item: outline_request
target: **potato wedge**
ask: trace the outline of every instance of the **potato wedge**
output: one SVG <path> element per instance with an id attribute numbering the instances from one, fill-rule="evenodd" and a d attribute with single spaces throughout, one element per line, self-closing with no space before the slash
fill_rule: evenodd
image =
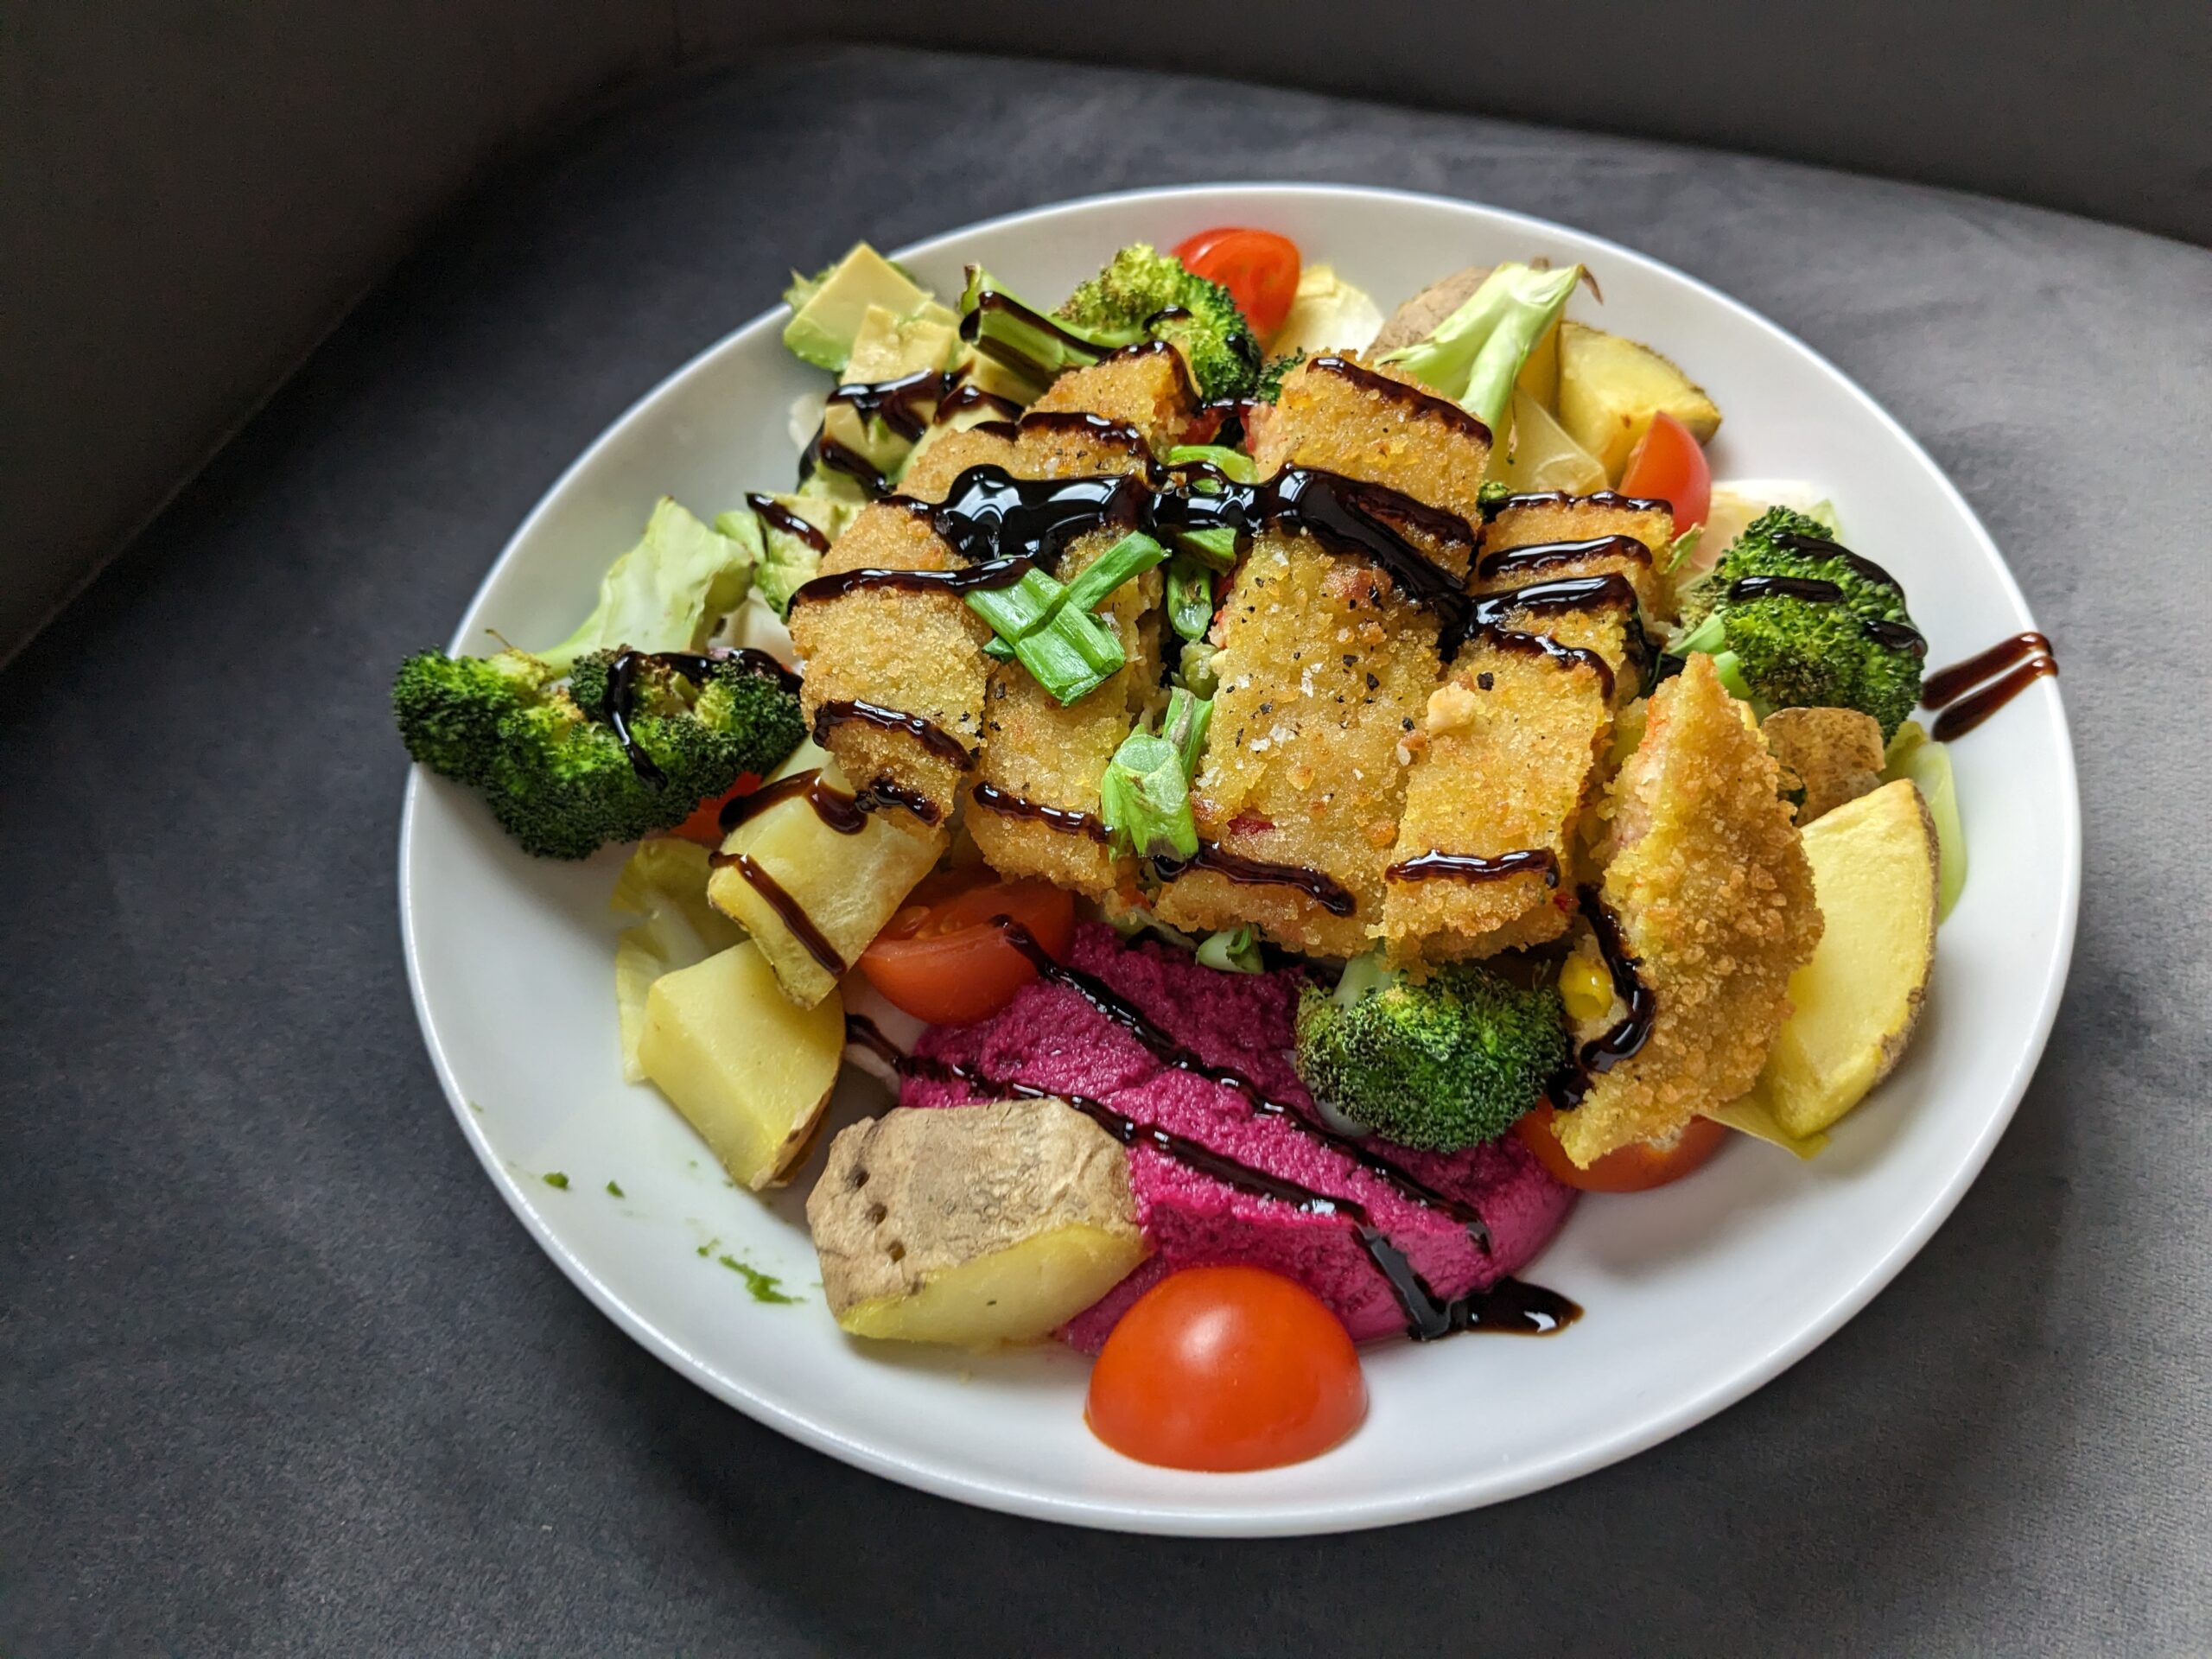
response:
<path id="1" fill-rule="evenodd" d="M 897 814 L 870 814 L 860 834 L 847 836 L 832 828 L 802 794 L 775 803 L 741 823 L 724 840 L 724 854 L 743 853 L 807 918 L 824 943 L 849 967 L 945 849 L 949 838 L 944 829 L 921 827 Z M 779 907 L 737 868 L 725 863 L 714 870 L 706 891 L 715 907 L 740 924 L 762 948 L 787 998 L 809 1007 L 832 994 L 839 977 L 799 939 Z M 849 794 L 849 787 L 834 760 L 812 742 L 803 743 L 776 772 L 777 780 L 818 768 L 824 785 Z"/>
<path id="2" fill-rule="evenodd" d="M 1800 1139 L 1815 1136 L 1842 1117 L 1894 1068 L 1910 1040 L 1921 1011 L 1934 956 L 1938 873 L 1936 830 L 1925 804 L 1910 782 L 1897 780 L 1839 806 L 1804 828 L 1802 839 L 1826 925 L 1815 955 L 1789 982 L 1793 1007 L 1754 1090 L 1783 1131 Z"/>
<path id="3" fill-rule="evenodd" d="M 759 944 L 749 941 L 655 980 L 648 995 L 638 1056 L 643 1071 L 701 1135 L 733 1179 L 755 1191 L 779 1182 L 799 1160 L 835 1084 L 844 1046 L 844 1011 L 836 991 L 810 1008 L 798 1007 L 784 995 Z"/>
<path id="4" fill-rule="evenodd" d="M 874 1338 L 976 1346 L 1042 1338 L 1098 1300 L 1143 1259 L 1148 1249 L 1136 1225 L 1125 1152 L 1104 1130 L 1058 1101 L 1039 1100 L 930 1109 L 899 1109 L 844 1129 L 832 1141 L 824 1173 L 808 1199 L 807 1212 L 830 1308 L 843 1330 Z"/>
<path id="5" fill-rule="evenodd" d="M 1605 467 L 1608 478 L 1618 481 L 1630 452 L 1658 411 L 1673 414 L 1702 442 L 1709 442 L 1721 422 L 1721 412 L 1707 394 L 1666 357 L 1640 343 L 1567 320 L 1560 325 L 1558 399 L 1560 422 L 1571 437 Z"/>

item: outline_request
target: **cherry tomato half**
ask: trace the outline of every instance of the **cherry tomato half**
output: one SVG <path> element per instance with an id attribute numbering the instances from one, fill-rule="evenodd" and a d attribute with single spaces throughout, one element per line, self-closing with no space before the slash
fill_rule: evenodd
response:
<path id="1" fill-rule="evenodd" d="M 1554 1109 L 1544 1103 L 1516 1122 L 1516 1131 L 1548 1173 L 1569 1186 L 1587 1192 L 1623 1193 L 1646 1191 L 1681 1179 L 1706 1163 L 1729 1134 L 1726 1125 L 1703 1117 L 1694 1118 L 1669 1148 L 1648 1144 L 1631 1145 L 1599 1157 L 1587 1169 L 1577 1167 L 1559 1141 L 1554 1129 Z"/>
<path id="2" fill-rule="evenodd" d="M 1297 245 L 1277 233 L 1253 229 L 1218 227 L 1198 233 L 1173 250 L 1188 271 L 1226 287 L 1255 333 L 1264 341 L 1281 328 L 1294 299 L 1302 264 Z"/>
<path id="3" fill-rule="evenodd" d="M 1074 926 L 1073 895 L 1041 880 L 998 880 L 986 870 L 946 872 L 925 880 L 863 952 L 858 965 L 874 987 L 900 1009 L 931 1024 L 964 1024 L 984 1019 L 1003 1008 L 1036 970 L 991 922 L 1002 914 L 1023 925 L 1053 958 L 1065 960 L 1071 944 Z"/>
<path id="4" fill-rule="evenodd" d="M 1141 1462 L 1182 1469 L 1223 1471 L 1276 1467 L 1315 1457 L 1344 1440 L 1365 1416 L 1366 1395 L 1357 1355 L 1343 1325 L 1321 1300 L 1294 1281 L 1249 1266 L 1192 1267 L 1172 1274 L 1140 1297 L 1109 1334 L 1091 1375 L 1085 1414 L 1090 1427 L 1109 1446 Z"/>
<path id="5" fill-rule="evenodd" d="M 749 772 L 742 774 L 726 793 L 703 800 L 686 819 L 670 832 L 673 836 L 699 842 L 712 849 L 720 849 L 725 836 L 719 819 L 722 810 L 729 802 L 758 791 L 763 780 L 758 775 Z"/>
<path id="6" fill-rule="evenodd" d="M 1697 439 L 1679 419 L 1661 411 L 1629 456 L 1619 486 L 1621 494 L 1664 499 L 1670 503 L 1676 535 L 1706 521 L 1710 509 L 1712 479 L 1710 466 Z"/>

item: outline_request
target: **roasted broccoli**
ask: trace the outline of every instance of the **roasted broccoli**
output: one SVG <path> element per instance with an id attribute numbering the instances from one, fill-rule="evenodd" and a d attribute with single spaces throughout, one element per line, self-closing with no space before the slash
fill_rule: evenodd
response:
<path id="1" fill-rule="evenodd" d="M 1710 573 L 1682 594 L 1684 628 L 1669 647 L 1671 655 L 1710 652 L 1731 688 L 1746 691 L 1761 715 L 1786 707 L 1856 709 L 1878 721 L 1886 742 L 1919 702 L 1924 645 L 1911 624 L 1902 588 L 1885 573 L 1834 543 L 1820 520 L 1775 506 L 1747 527 Z M 1823 584 L 1811 596 L 1759 589 L 1776 581 Z"/>
<path id="2" fill-rule="evenodd" d="M 1085 282 L 1054 315 L 1044 318 L 978 267 L 970 267 L 960 305 L 963 335 L 983 353 L 1041 385 L 1067 369 L 1094 364 L 1112 352 L 1151 338 L 1171 341 L 1182 350 L 1201 397 L 1210 399 L 1249 396 L 1262 366 L 1261 349 L 1226 289 L 1186 272 L 1179 260 L 1140 243 L 1122 249 L 1100 275 Z"/>
<path id="3" fill-rule="evenodd" d="M 1179 258 L 1139 242 L 1121 249 L 1100 274 L 1081 284 L 1055 315 L 1090 333 L 1128 335 L 1126 343 L 1148 336 L 1177 344 L 1189 361 L 1200 393 L 1208 399 L 1249 396 L 1262 363 L 1260 346 L 1227 288 L 1187 271 Z"/>
<path id="4" fill-rule="evenodd" d="M 798 699 L 779 683 L 735 658 L 715 660 L 702 686 L 659 659 L 640 658 L 632 681 L 626 723 L 643 760 L 633 761 L 608 721 L 608 694 L 618 652 L 597 652 L 578 659 L 565 685 L 543 661 L 517 651 L 480 660 L 425 650 L 404 661 L 395 682 L 392 705 L 403 740 L 415 760 L 484 793 L 497 821 L 532 855 L 581 859 L 605 844 L 630 842 L 681 823 L 702 801 L 722 794 L 746 772 L 766 776 L 804 735 Z"/>
<path id="5" fill-rule="evenodd" d="M 1382 967 L 1378 955 L 1355 959 L 1333 994 L 1309 986 L 1302 995 L 1296 1021 L 1296 1068 L 1310 1093 L 1376 1133 L 1408 1147 L 1440 1151 L 1460 1149 L 1494 1139 L 1538 1103 L 1545 1082 L 1569 1055 L 1569 1040 L 1560 997 L 1553 985 L 1527 988 L 1471 963 L 1446 965 L 1417 985 Z"/>

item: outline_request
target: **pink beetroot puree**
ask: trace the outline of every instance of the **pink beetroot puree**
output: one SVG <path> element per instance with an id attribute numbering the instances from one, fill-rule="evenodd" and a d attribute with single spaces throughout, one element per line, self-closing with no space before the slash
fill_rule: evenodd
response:
<path id="1" fill-rule="evenodd" d="M 1389 1183 L 1285 1123 L 1255 1116 L 1236 1090 L 1161 1065 L 1141 1044 L 1091 1008 L 1076 992 L 1039 981 L 1027 985 L 999 1015 L 974 1026 L 931 1028 L 917 1046 L 924 1056 L 978 1065 L 989 1075 L 1100 1099 L 1138 1122 L 1173 1130 L 1254 1167 L 1361 1204 L 1442 1299 L 1483 1288 L 1530 1262 L 1560 1227 L 1576 1195 L 1541 1168 L 1515 1136 L 1460 1154 L 1395 1154 L 1407 1169 L 1429 1185 L 1477 1205 L 1493 1237 L 1486 1255 L 1459 1224 L 1399 1193 Z M 1094 1352 L 1135 1298 L 1166 1273 L 1185 1265 L 1243 1263 L 1275 1270 L 1302 1282 L 1332 1307 L 1357 1341 L 1404 1334 L 1405 1312 L 1344 1220 L 1249 1195 L 1141 1145 L 1129 1153 L 1137 1217 L 1156 1254 L 1062 1332 L 1075 1347 Z M 1291 1064 L 1298 976 L 1287 972 L 1242 976 L 1204 969 L 1183 954 L 1148 942 L 1127 945 L 1103 925 L 1085 924 L 1077 933 L 1072 964 L 1100 978 L 1210 1063 L 1241 1071 L 1271 1096 L 1305 1109 L 1311 1103 Z M 912 1107 L 959 1105 L 968 1097 L 960 1085 L 910 1077 L 902 1085 L 901 1103 Z"/>

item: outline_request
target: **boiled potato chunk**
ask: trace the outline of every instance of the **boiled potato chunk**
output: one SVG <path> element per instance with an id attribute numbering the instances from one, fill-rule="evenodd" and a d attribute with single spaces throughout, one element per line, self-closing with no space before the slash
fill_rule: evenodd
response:
<path id="1" fill-rule="evenodd" d="M 1605 468 L 1564 430 L 1535 397 L 1517 386 L 1512 397 L 1510 442 L 1493 447 L 1489 474 L 1516 493 L 1565 492 L 1578 496 L 1605 489 L 1609 480 Z"/>
<path id="2" fill-rule="evenodd" d="M 861 1337 L 973 1347 L 1042 1338 L 1097 1300 L 1143 1259 L 1148 1249 L 1137 1228 L 1124 1148 L 1096 1124 L 1055 1099 L 927 1109 L 899 1109 L 840 1132 L 806 1207 L 827 1300 L 841 1327 Z"/>
<path id="3" fill-rule="evenodd" d="M 709 1145 L 732 1179 L 755 1191 L 777 1183 L 802 1155 L 835 1084 L 844 1044 L 843 1007 L 835 994 L 804 1009 L 785 998 L 758 943 L 748 941 L 655 980 L 648 995 L 638 1056 L 645 1076 L 664 1093 Z"/>
<path id="4" fill-rule="evenodd" d="M 1812 1138 L 1840 1118 L 1893 1068 L 1907 1046 L 1920 1014 L 1934 956 L 1938 871 L 1935 829 L 1926 807 L 1912 784 L 1899 779 L 1837 807 L 1802 830 L 1802 838 L 1825 926 L 1815 956 L 1789 982 L 1794 1011 L 1780 1034 L 1754 1090 L 1784 1132 L 1798 1138 Z"/>
<path id="5" fill-rule="evenodd" d="M 771 805 L 739 825 L 724 841 L 724 855 L 743 854 L 798 909 L 849 968 L 946 849 L 946 832 L 872 813 L 858 835 L 840 834 L 800 794 Z M 839 977 L 802 943 L 777 906 L 734 865 L 722 863 L 708 883 L 708 898 L 718 910 L 739 922 L 760 946 L 789 1000 L 810 1007 L 832 993 Z M 777 779 L 818 768 L 823 785 L 849 795 L 844 776 L 827 752 L 806 741 L 778 769 Z"/>
<path id="6" fill-rule="evenodd" d="M 1681 421 L 1701 442 L 1709 442 L 1721 422 L 1721 412 L 1706 394 L 1666 357 L 1637 342 L 1567 320 L 1560 326 L 1558 407 L 1560 423 L 1571 437 L 1602 463 L 1609 478 L 1618 480 L 1631 451 L 1657 412 L 1664 411 Z"/>

